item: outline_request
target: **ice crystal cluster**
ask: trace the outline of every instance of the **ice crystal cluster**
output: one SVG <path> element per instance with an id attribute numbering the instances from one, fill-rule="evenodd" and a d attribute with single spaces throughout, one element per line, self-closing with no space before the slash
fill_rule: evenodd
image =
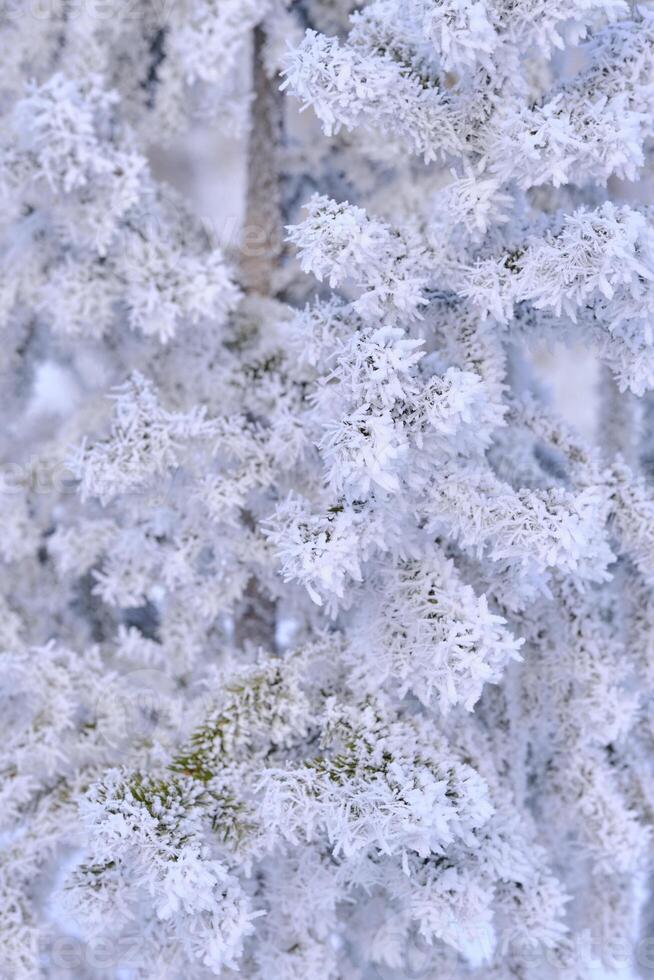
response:
<path id="1" fill-rule="evenodd" d="M 3 396 L 0 562 L 0 974 L 1 978 L 332 980 L 586 980 L 651 975 L 654 964 L 651 900 L 654 811 L 654 223 L 654 7 L 614 0 L 100 0 L 5 3 L 0 20 L 1 375 Z M 227 242 L 175 182 L 174 156 L 206 132 L 250 142 L 242 164 L 246 219 L 242 243 Z M 596 439 L 558 412 L 541 369 L 545 345 L 598 364 Z"/>

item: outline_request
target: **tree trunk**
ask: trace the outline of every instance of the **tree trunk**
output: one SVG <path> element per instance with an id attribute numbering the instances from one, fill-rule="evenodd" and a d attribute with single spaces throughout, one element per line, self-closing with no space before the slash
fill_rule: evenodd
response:
<path id="1" fill-rule="evenodd" d="M 254 30 L 253 73 L 253 100 L 248 160 L 247 201 L 242 243 L 241 273 L 244 286 L 249 291 L 268 296 L 273 293 L 273 276 L 282 253 L 281 195 L 279 176 L 279 156 L 282 137 L 282 94 L 279 90 L 279 79 L 267 73 L 264 62 L 265 31 L 259 26 Z"/>
<path id="2" fill-rule="evenodd" d="M 247 194 L 241 253 L 241 279 L 246 291 L 266 297 L 272 297 L 274 274 L 282 253 L 282 228 L 279 154 L 282 137 L 282 95 L 279 89 L 279 80 L 267 73 L 264 62 L 265 31 L 259 25 L 254 32 L 253 57 L 253 101 L 248 155 Z M 273 652 L 276 647 L 276 603 L 262 590 L 256 577 L 251 577 L 234 628 L 234 642 L 239 649 L 247 643 Z"/>

